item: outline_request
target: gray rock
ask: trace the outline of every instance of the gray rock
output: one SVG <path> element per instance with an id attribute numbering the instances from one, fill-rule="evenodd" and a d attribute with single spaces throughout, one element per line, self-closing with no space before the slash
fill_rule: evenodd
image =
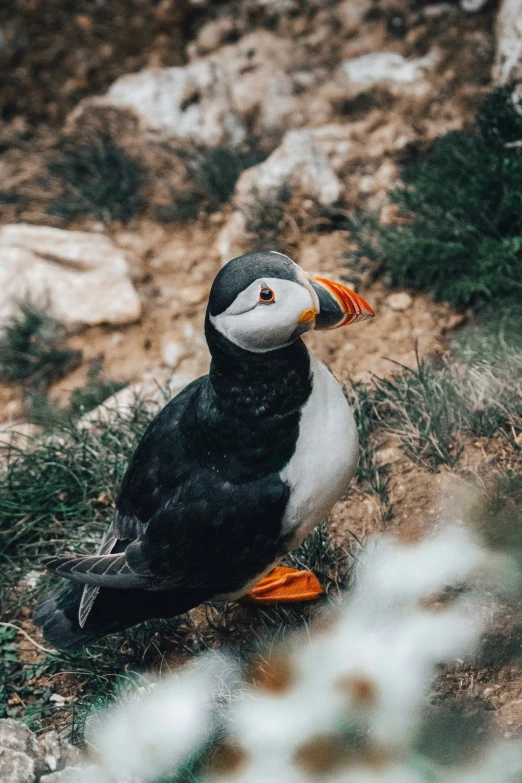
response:
<path id="1" fill-rule="evenodd" d="M 496 29 L 496 57 L 493 72 L 494 81 L 498 84 L 504 85 L 512 81 L 520 81 L 522 77 L 522 0 L 502 0 L 497 16 Z"/>
<path id="2" fill-rule="evenodd" d="M 221 18 L 208 23 L 188 48 L 189 63 L 183 67 L 152 68 L 118 78 L 105 95 L 84 99 L 68 118 L 68 128 L 80 126 L 84 116 L 92 110 L 114 109 L 131 110 L 138 120 L 147 139 L 188 141 L 207 146 L 234 146 L 244 141 L 248 132 L 280 138 L 284 129 L 301 127 L 309 117 L 307 100 L 296 93 L 297 80 L 296 73 L 302 73 L 303 57 L 296 54 L 295 42 L 290 38 L 282 38 L 266 30 L 255 30 L 232 44 L 220 46 L 221 38 L 235 26 L 228 18 Z"/>
<path id="3" fill-rule="evenodd" d="M 281 198 L 280 194 L 286 189 L 314 198 L 321 204 L 330 204 L 339 199 L 343 188 L 326 154 L 314 141 L 313 133 L 307 130 L 288 131 L 279 147 L 262 163 L 243 172 L 238 181 L 234 199 L 236 210 L 219 235 L 217 248 L 220 253 L 223 263 L 251 248 L 255 241 L 255 226 L 264 204 L 274 204 Z"/>
<path id="4" fill-rule="evenodd" d="M 0 719 L 0 749 L 8 749 L 26 754 L 32 757 L 36 757 L 38 753 L 38 745 L 35 734 L 23 723 L 7 717 L 7 719 Z M 3 783 L 3 778 L 0 779 Z"/>
<path id="5" fill-rule="evenodd" d="M 51 731 L 41 738 L 38 745 L 38 771 L 40 775 L 47 773 L 53 773 L 69 766 L 75 766 L 81 763 L 82 759 L 82 755 L 80 751 L 71 745 L 65 738 L 60 736 L 55 731 Z"/>
<path id="6" fill-rule="evenodd" d="M 174 340 L 169 340 L 164 342 L 161 349 L 162 360 L 164 364 L 173 369 L 176 368 L 186 352 L 184 347 L 178 342 Z"/>
<path id="7" fill-rule="evenodd" d="M 262 137 L 268 134 L 280 138 L 284 130 L 302 126 L 307 118 L 307 102 L 304 95 L 295 95 L 295 72 L 299 60 L 296 56 L 295 42 L 289 38 L 283 38 L 265 30 L 257 30 L 243 37 L 235 43 L 223 47 L 210 57 L 220 66 L 225 74 L 233 109 L 237 116 L 251 128 L 251 132 Z"/>
<path id="8" fill-rule="evenodd" d="M 141 309 L 140 300 L 129 277 L 129 270 L 124 253 L 107 237 L 97 233 L 61 230 L 56 228 L 23 224 L 4 225 L 0 230 L 0 311 L 4 317 L 15 309 L 17 300 L 28 295 L 35 301 L 49 302 L 50 309 L 57 318 L 65 323 L 93 325 L 103 323 L 122 324 L 134 321 L 139 317 Z"/>
<path id="9" fill-rule="evenodd" d="M 71 116 L 70 121 L 78 123 L 85 108 L 92 106 L 114 106 L 133 110 L 139 118 L 142 128 L 150 134 L 166 138 L 186 139 L 210 146 L 240 143 L 246 136 L 245 127 L 233 109 L 227 79 L 220 65 L 212 60 L 201 60 L 182 67 L 153 68 L 119 78 L 104 96 L 83 101 Z"/>
<path id="10" fill-rule="evenodd" d="M 423 77 L 425 71 L 433 65 L 433 58 L 431 54 L 421 58 L 409 60 L 398 54 L 390 52 L 374 52 L 344 62 L 342 68 L 350 83 L 367 86 L 383 82 L 394 82 L 398 84 L 410 84 L 417 81 Z"/>
<path id="11" fill-rule="evenodd" d="M 0 780 L 4 783 L 33 783 L 36 781 L 35 770 L 35 761 L 26 753 L 4 747 L 0 747 Z"/>
<path id="12" fill-rule="evenodd" d="M 486 4 L 487 0 L 460 0 L 460 6 L 462 10 L 468 13 L 476 13 L 480 11 Z"/>

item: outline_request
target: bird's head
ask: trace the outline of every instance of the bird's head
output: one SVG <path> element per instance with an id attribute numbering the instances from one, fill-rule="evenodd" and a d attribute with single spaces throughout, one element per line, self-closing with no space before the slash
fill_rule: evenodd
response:
<path id="1" fill-rule="evenodd" d="M 368 303 L 352 290 L 339 283 L 307 273 L 288 257 L 273 251 L 263 252 L 253 252 L 234 259 L 227 263 L 215 278 L 210 294 L 207 315 L 209 321 L 220 334 L 237 346 L 247 351 L 259 354 L 288 346 L 304 333 L 312 329 L 330 329 L 368 319 L 375 315 Z"/>

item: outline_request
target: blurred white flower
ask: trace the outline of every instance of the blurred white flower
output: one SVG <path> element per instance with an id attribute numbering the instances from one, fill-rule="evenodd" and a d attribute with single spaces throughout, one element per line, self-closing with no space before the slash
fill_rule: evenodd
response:
<path id="1" fill-rule="evenodd" d="M 519 739 L 511 742 L 499 742 L 484 753 L 482 747 L 473 762 L 468 766 L 448 772 L 446 777 L 440 776 L 440 783 L 519 783 L 522 779 L 522 743 Z"/>
<path id="2" fill-rule="evenodd" d="M 411 609 L 411 604 L 433 596 L 448 586 L 462 584 L 487 564 L 487 553 L 471 537 L 466 529 L 453 525 L 446 525 L 435 535 L 414 544 L 403 544 L 387 535 L 373 541 L 368 548 L 358 571 L 358 588 L 352 602 L 365 614 L 393 610 L 397 611 L 403 608 Z"/>
<path id="3" fill-rule="evenodd" d="M 212 683 L 206 668 L 200 664 L 185 668 L 163 680 L 160 687 L 153 688 L 139 698 L 124 701 L 110 708 L 98 723 L 91 741 L 102 757 L 104 769 L 117 779 L 127 776 L 145 782 L 152 781 L 174 770 L 190 756 L 206 739 L 213 727 L 213 709 L 211 697 Z"/>
<path id="4" fill-rule="evenodd" d="M 150 783 L 175 772 L 194 754 L 210 743 L 212 748 L 208 770 L 197 779 L 210 782 L 259 783 L 369 783 L 519 783 L 522 779 L 522 744 L 498 745 L 473 760 L 477 767 L 441 768 L 414 750 L 426 697 L 437 667 L 473 652 L 485 627 L 476 593 L 449 589 L 481 584 L 481 575 L 491 561 L 491 553 L 477 544 L 463 527 L 446 525 L 430 538 L 406 545 L 386 536 L 367 549 L 354 586 L 329 625 L 310 634 L 296 633 L 288 649 L 275 650 L 250 673 L 251 684 L 239 687 L 238 667 L 231 659 L 209 654 L 152 688 L 148 684 L 138 695 L 110 709 L 97 724 L 94 741 L 104 766 L 96 783 Z M 215 745 L 210 740 L 218 735 L 223 738 Z"/>

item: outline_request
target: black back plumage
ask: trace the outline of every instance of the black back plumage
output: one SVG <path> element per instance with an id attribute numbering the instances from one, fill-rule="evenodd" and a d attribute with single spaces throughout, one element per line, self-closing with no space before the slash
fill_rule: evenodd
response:
<path id="1" fill-rule="evenodd" d="M 300 411 L 311 390 L 309 356 L 302 342 L 252 360 L 252 354 L 233 348 L 207 321 L 207 336 L 214 357 L 210 374 L 193 383 L 168 405 L 151 425 L 136 453 L 124 479 L 118 502 L 118 515 L 124 527 L 147 524 L 147 534 L 127 548 L 127 560 L 135 572 L 181 586 L 208 586 L 209 596 L 236 591 L 274 560 L 281 545 L 281 521 L 288 501 L 289 489 L 279 475 L 292 456 L 299 432 Z M 231 374 L 230 361 L 237 365 Z"/>
<path id="2" fill-rule="evenodd" d="M 286 277 L 296 275 L 294 263 L 281 256 L 266 253 L 249 256 L 249 272 L 240 261 L 230 262 L 215 279 L 204 328 L 212 359 L 209 375 L 197 379 L 176 396 L 151 423 L 134 455 L 123 480 L 117 502 L 117 513 L 113 529 L 109 533 L 109 546 L 123 558 L 135 581 L 120 585 L 140 589 L 110 590 L 102 579 L 102 590 L 90 586 L 88 613 L 81 633 L 71 620 L 74 612 L 68 609 L 67 634 L 53 616 L 51 603 L 34 615 L 50 642 L 60 646 L 75 646 L 88 638 L 153 617 L 173 615 L 221 594 L 234 593 L 275 561 L 285 546 L 282 522 L 289 496 L 289 487 L 279 477 L 295 450 L 302 408 L 311 393 L 310 359 L 305 346 L 300 340 L 282 349 L 259 354 L 248 352 L 231 343 L 213 326 L 208 315 L 225 310 L 236 295 L 260 275 Z M 63 575 L 73 578 L 75 570 L 65 563 Z M 78 591 L 64 590 L 78 600 Z M 60 632 L 53 633 L 49 617 Z"/>

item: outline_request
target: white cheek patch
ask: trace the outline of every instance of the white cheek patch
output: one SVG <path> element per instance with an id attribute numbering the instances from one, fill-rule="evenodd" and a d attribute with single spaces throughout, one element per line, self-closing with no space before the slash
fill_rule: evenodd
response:
<path id="1" fill-rule="evenodd" d="M 304 286 L 296 282 L 279 278 L 260 278 L 239 295 L 226 311 L 216 316 L 211 316 L 210 320 L 214 327 L 232 342 L 245 350 L 257 353 L 261 353 L 283 347 L 295 339 L 301 313 L 314 304 L 310 293 Z M 259 293 L 262 287 L 269 287 L 274 291 L 275 302 L 264 304 L 259 302 Z"/>

